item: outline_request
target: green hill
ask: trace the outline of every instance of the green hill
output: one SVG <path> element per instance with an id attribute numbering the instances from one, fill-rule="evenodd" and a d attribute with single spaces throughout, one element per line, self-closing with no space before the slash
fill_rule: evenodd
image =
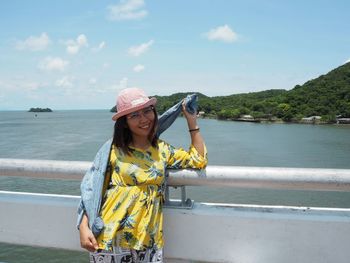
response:
<path id="1" fill-rule="evenodd" d="M 198 92 L 199 98 L 199 111 L 205 111 L 204 116 L 215 117 L 222 119 L 236 119 L 245 114 L 251 115 L 255 118 L 260 120 L 265 119 L 270 120 L 281 119 L 288 122 L 299 122 L 303 117 L 314 116 L 321 116 L 323 122 L 335 122 L 337 116 L 350 117 L 350 62 L 333 70 L 326 74 L 307 82 L 302 85 L 297 85 L 293 89 L 288 91 L 280 89 L 223 96 L 209 97 Z M 157 108 L 158 112 L 161 113 L 192 92 L 186 93 L 178 93 L 167 96 L 154 96 L 158 99 Z M 116 111 L 114 106 L 111 111 Z"/>
<path id="2" fill-rule="evenodd" d="M 350 117 L 350 63 L 347 63 L 333 70 L 326 74 L 307 82 L 301 86 L 298 85 L 286 94 L 284 101 L 286 104 L 290 105 L 290 111 L 293 116 L 299 114 L 305 116 L 318 115 L 329 120 L 335 119 L 335 116 L 340 115 L 344 117 Z"/>
<path id="3" fill-rule="evenodd" d="M 240 115 L 249 114 L 257 118 L 268 118 L 276 114 L 275 109 L 279 103 L 279 97 L 284 95 L 287 92 L 284 90 L 266 90 L 266 91 L 238 94 L 227 96 L 219 96 L 210 98 L 208 97 L 202 100 L 199 100 L 199 109 L 210 115 L 215 115 L 221 119 L 226 119 L 228 118 L 235 119 L 240 117 Z"/>

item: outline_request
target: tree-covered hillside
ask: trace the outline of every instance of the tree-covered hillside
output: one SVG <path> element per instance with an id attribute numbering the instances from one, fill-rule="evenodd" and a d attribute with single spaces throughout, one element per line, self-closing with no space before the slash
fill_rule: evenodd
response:
<path id="1" fill-rule="evenodd" d="M 288 91 L 283 99 L 288 106 L 291 117 L 301 115 L 305 116 L 316 115 L 323 116 L 323 119 L 334 120 L 337 115 L 341 115 L 344 117 L 350 117 L 350 63 L 347 63 L 333 70 L 328 73 L 308 82 L 301 86 L 297 85 L 294 89 Z"/>
<path id="2" fill-rule="evenodd" d="M 285 121 L 299 121 L 301 118 L 315 115 L 321 116 L 323 121 L 330 122 L 334 122 L 337 116 L 350 117 L 350 63 L 347 63 L 315 79 L 309 81 L 302 85 L 297 85 L 291 90 L 271 90 L 226 96 L 209 97 L 199 93 L 199 110 L 205 112 L 204 116 L 216 117 L 222 119 L 237 119 L 246 114 L 252 115 L 255 119 L 272 119 L 279 118 Z M 157 108 L 158 112 L 161 113 L 178 102 L 181 99 L 192 92 L 187 93 L 178 93 L 167 96 L 154 96 L 158 99 Z M 112 111 L 116 110 L 113 107 Z"/>

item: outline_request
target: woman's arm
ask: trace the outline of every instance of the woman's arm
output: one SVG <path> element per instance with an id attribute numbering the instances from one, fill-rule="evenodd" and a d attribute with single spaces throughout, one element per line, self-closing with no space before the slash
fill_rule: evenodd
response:
<path id="1" fill-rule="evenodd" d="M 93 234 L 88 225 L 88 217 L 84 214 L 80 225 L 79 227 L 80 235 L 80 239 L 81 247 L 91 252 L 95 252 L 98 248 L 98 245 L 96 240 Z"/>
<path id="2" fill-rule="evenodd" d="M 205 152 L 204 147 L 205 149 L 204 142 L 204 141 L 200 133 L 199 126 L 198 128 L 197 121 L 197 116 L 194 112 L 194 114 L 190 114 L 190 113 L 186 111 L 185 102 L 183 102 L 182 106 L 182 110 L 185 117 L 187 121 L 189 130 L 194 130 L 192 131 L 188 131 L 190 132 L 191 140 L 192 145 L 193 145 L 201 156 L 204 156 Z"/>

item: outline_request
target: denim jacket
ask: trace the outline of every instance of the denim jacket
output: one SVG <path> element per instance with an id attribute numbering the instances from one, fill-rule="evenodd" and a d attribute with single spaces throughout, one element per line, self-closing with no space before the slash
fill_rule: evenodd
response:
<path id="1" fill-rule="evenodd" d="M 77 227 L 79 228 L 81 222 L 84 214 L 86 214 L 89 220 L 89 226 L 95 236 L 99 235 L 103 229 L 104 225 L 99 213 L 101 207 L 103 186 L 112 143 L 112 139 L 110 139 L 104 143 L 97 153 L 95 157 L 92 165 L 83 177 L 80 188 L 81 188 L 81 198 L 78 209 Z M 157 135 L 158 136 L 170 127 L 182 110 L 182 100 L 170 108 L 159 117 Z M 192 94 L 185 97 L 186 110 L 191 113 L 195 113 L 197 110 L 197 100 L 198 98 L 196 94 Z"/>

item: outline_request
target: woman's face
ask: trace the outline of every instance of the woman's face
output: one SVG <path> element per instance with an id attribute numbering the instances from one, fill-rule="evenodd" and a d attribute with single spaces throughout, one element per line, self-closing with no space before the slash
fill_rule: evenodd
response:
<path id="1" fill-rule="evenodd" d="M 154 108 L 153 106 L 149 106 L 137 111 L 136 111 L 126 115 L 126 118 L 128 126 L 132 134 L 135 135 L 143 137 L 148 137 L 148 136 L 152 129 L 154 125 L 155 116 L 154 112 Z"/>

